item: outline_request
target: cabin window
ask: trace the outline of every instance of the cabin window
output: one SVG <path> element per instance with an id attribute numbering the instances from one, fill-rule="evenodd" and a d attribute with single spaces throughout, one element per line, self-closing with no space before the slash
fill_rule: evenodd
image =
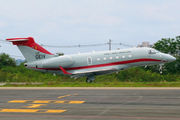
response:
<path id="1" fill-rule="evenodd" d="M 109 58 L 112 59 L 112 57 Z"/>
<path id="2" fill-rule="evenodd" d="M 97 61 L 101 60 L 99 59 L 101 58 L 97 58 Z"/>
<path id="3" fill-rule="evenodd" d="M 132 57 L 130 54 L 129 57 Z"/>
<path id="4" fill-rule="evenodd" d="M 122 57 L 123 58 L 125 58 L 124 54 Z"/>
<path id="5" fill-rule="evenodd" d="M 105 60 L 106 60 L 106 57 L 102 58 Z"/>
<path id="6" fill-rule="evenodd" d="M 116 59 L 120 58 L 118 57 L 120 56 L 116 56 Z"/>

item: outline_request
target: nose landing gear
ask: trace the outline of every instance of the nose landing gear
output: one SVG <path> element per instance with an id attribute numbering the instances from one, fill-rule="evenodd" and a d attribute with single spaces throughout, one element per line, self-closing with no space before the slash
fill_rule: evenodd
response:
<path id="1" fill-rule="evenodd" d="M 159 71 L 161 75 L 162 73 L 162 66 L 160 66 Z"/>
<path id="2" fill-rule="evenodd" d="M 159 70 L 160 74 L 164 73 L 162 71 L 162 66 L 165 64 L 159 64 L 160 66 Z"/>

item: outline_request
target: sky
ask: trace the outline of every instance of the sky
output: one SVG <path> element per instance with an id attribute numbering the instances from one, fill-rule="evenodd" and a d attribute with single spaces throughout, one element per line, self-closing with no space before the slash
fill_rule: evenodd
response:
<path id="1" fill-rule="evenodd" d="M 179 8 L 180 0 L 0 0 L 0 40 L 5 40 L 6 38 L 27 37 L 33 37 L 38 44 L 57 46 L 85 45 L 92 44 L 96 44 L 107 43 L 110 39 L 115 43 L 121 43 L 136 46 L 145 42 L 149 42 L 152 44 L 163 38 L 173 38 L 180 35 L 180 6 Z M 102 51 L 110 49 L 109 48 L 108 44 L 103 46 L 90 47 L 70 48 L 62 48 L 44 47 L 52 53 L 62 52 L 66 55 L 71 54 L 77 54 L 78 52 L 82 53 L 96 51 Z M 0 53 L 4 52 L 8 54 L 17 59 L 22 55 L 18 48 L 10 43 L 4 42 L 0 42 Z M 113 45 L 111 49 L 123 49 L 128 47 L 117 45 Z M 21 56 L 20 59 L 24 59 Z"/>

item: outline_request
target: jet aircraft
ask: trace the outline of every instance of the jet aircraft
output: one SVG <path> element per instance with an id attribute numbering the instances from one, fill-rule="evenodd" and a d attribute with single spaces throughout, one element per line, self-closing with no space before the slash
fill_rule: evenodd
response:
<path id="1" fill-rule="evenodd" d="M 44 72 L 67 75 L 73 77 L 77 78 L 78 77 L 87 77 L 86 82 L 91 83 L 94 79 L 95 81 L 95 76 L 113 73 L 133 67 L 138 66 L 156 65 L 159 64 L 161 65 L 165 63 L 174 61 L 177 59 L 176 58 L 168 54 L 162 53 L 152 48 L 145 47 L 139 48 L 133 48 L 117 50 L 106 51 L 87 53 L 83 53 L 68 55 L 59 56 L 51 53 L 38 44 L 34 41 L 33 37 L 29 37 L 27 38 L 13 38 L 5 39 L 8 41 L 13 43 L 13 45 L 17 45 L 17 46 L 27 61 L 28 62 L 24 64 L 26 68 L 27 68 L 43 72 Z"/>

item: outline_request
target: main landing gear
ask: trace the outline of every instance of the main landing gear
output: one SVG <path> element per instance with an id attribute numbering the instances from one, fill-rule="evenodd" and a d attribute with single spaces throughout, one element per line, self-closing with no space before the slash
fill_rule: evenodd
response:
<path id="1" fill-rule="evenodd" d="M 94 75 L 87 76 L 86 82 L 89 83 L 90 83 L 95 80 L 95 75 L 93 74 Z"/>
<path id="2" fill-rule="evenodd" d="M 91 81 L 88 77 L 86 80 L 87 83 L 91 83 L 92 81 L 92 79 Z"/>

